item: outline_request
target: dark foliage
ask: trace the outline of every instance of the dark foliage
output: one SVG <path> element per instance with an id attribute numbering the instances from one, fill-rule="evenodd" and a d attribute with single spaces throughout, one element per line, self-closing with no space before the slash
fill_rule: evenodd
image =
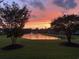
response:
<path id="1" fill-rule="evenodd" d="M 65 34 L 69 43 L 71 42 L 71 35 L 75 32 L 79 30 L 79 16 L 77 15 L 65 15 L 63 16 L 58 18 L 53 22 L 51 22 L 51 28 L 53 28 L 56 32 L 63 31 Z"/>

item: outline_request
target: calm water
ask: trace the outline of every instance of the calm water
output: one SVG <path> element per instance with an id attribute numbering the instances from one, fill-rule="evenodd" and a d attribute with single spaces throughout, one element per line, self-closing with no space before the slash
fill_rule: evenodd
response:
<path id="1" fill-rule="evenodd" d="M 36 34 L 30 33 L 32 34 L 26 34 L 21 37 L 23 38 L 33 40 L 58 40 L 59 38 L 53 36 L 49 36 L 41 34 Z"/>

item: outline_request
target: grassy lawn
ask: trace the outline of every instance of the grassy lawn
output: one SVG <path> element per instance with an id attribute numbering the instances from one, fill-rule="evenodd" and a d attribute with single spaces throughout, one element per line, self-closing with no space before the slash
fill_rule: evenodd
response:
<path id="1" fill-rule="evenodd" d="M 36 41 L 21 39 L 22 38 L 17 39 L 17 43 L 23 44 L 25 46 L 22 48 L 13 50 L 5 51 L 7 50 L 2 50 L 1 48 L 10 44 L 11 44 L 11 40 L 10 39 L 6 39 L 6 37 L 4 36 L 0 36 L 0 59 L 79 59 L 79 48 L 73 47 L 69 47 L 60 45 L 60 43 L 64 42 L 60 40 L 61 41 L 57 40 L 59 41 Z M 79 39 L 78 35 L 76 38 Z"/>

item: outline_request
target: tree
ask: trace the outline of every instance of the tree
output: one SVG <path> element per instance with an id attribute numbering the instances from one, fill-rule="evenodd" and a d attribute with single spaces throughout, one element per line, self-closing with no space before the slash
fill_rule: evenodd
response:
<path id="1" fill-rule="evenodd" d="M 14 2 L 10 5 L 6 3 L 3 4 L 3 7 L 0 7 L 0 25 L 4 30 L 4 32 L 8 38 L 11 38 L 12 42 L 12 44 L 15 44 L 16 42 L 17 37 L 21 36 L 22 34 L 22 30 L 25 24 L 29 18 L 30 14 L 30 13 L 27 7 L 25 6 L 21 7 L 16 3 Z"/>
<path id="2" fill-rule="evenodd" d="M 71 44 L 71 37 L 73 33 L 73 32 L 77 31 L 78 28 L 79 30 L 79 16 L 77 15 L 65 15 L 63 16 L 58 18 L 53 22 L 51 22 L 51 28 L 61 31 L 65 31 L 64 32 L 67 38 L 69 44 L 70 42 Z"/>

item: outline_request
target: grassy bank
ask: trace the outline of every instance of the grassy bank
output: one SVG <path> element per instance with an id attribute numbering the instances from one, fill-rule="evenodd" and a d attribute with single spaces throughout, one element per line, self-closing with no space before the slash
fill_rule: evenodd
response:
<path id="1" fill-rule="evenodd" d="M 8 45 L 11 44 L 11 40 L 10 39 L 6 39 L 6 37 L 4 36 L 0 36 L 0 59 L 79 59 L 79 48 L 77 47 L 70 47 L 62 45 L 60 44 L 64 41 L 34 41 L 22 39 L 21 38 L 17 39 L 17 43 L 23 44 L 24 46 L 25 47 L 18 49 L 10 50 L 6 51 L 8 50 L 2 50 L 3 47 Z M 79 37 L 76 38 L 79 39 Z"/>

